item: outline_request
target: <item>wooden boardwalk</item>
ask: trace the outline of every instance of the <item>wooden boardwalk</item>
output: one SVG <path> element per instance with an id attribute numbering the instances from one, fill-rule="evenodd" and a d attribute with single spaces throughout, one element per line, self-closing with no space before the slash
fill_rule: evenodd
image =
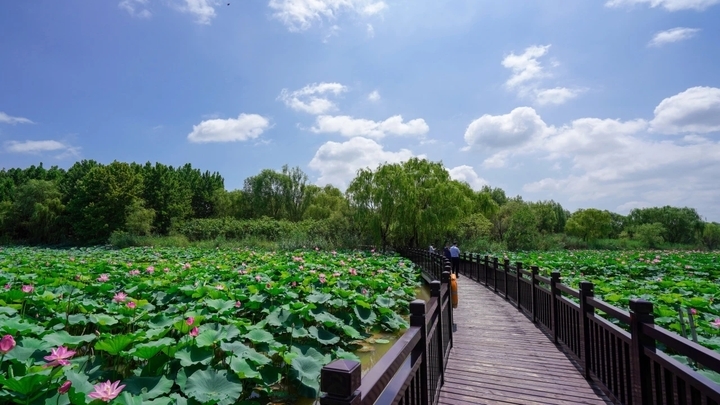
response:
<path id="1" fill-rule="evenodd" d="M 501 297 L 465 276 L 458 278 L 459 304 L 453 315 L 456 330 L 453 336 L 454 344 L 447 366 L 439 403 L 449 405 L 475 404 L 514 404 L 531 405 L 536 404 L 599 405 L 612 404 L 584 378 L 566 355 L 539 329 L 515 307 Z"/>

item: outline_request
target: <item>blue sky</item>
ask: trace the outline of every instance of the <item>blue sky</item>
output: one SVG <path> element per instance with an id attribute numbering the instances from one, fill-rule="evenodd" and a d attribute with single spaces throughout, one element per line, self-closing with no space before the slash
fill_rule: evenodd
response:
<path id="1" fill-rule="evenodd" d="M 344 189 L 358 168 L 420 156 L 444 163 L 454 178 L 467 181 L 476 189 L 487 183 L 529 200 L 554 199 L 570 210 L 593 207 L 624 213 L 635 207 L 667 205 L 695 207 L 708 220 L 720 221 L 720 10 L 720 0 L 601 0 L 597 1 L 443 0 L 424 2 L 405 0 L 108 0 L 0 1 L 0 167 L 24 167 L 41 162 L 66 168 L 79 160 L 157 162 L 179 166 L 188 162 L 201 169 L 221 172 L 229 189 L 241 188 L 245 178 L 265 168 L 279 169 L 283 164 L 302 167 L 317 184 L 330 183 Z"/>

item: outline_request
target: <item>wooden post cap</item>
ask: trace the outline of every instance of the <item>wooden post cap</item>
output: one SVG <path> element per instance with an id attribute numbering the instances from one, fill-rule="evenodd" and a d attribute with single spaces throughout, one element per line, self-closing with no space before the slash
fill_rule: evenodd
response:
<path id="1" fill-rule="evenodd" d="M 321 370 L 321 390 L 329 395 L 339 397 L 349 397 L 361 386 L 361 366 L 359 362 L 352 360 L 338 359 L 325 366 Z"/>

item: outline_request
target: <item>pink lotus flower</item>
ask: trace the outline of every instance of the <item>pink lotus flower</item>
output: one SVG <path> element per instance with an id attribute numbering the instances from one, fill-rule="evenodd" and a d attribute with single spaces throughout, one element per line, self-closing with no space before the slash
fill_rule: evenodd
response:
<path id="1" fill-rule="evenodd" d="M 7 283 L 9 284 L 5 284 L 4 288 L 7 290 L 9 290 L 11 288 L 11 284 Z"/>
<path id="2" fill-rule="evenodd" d="M 119 292 L 114 295 L 113 300 L 114 301 L 117 303 L 124 302 L 127 298 L 128 297 L 126 293 L 122 292 Z"/>
<path id="3" fill-rule="evenodd" d="M 387 290 L 387 292 L 391 292 L 392 291 L 392 287 L 388 287 Z"/>
<path id="4" fill-rule="evenodd" d="M 191 267 L 190 263 L 185 263 L 182 268 L 184 269 L 182 270 L 186 270 L 191 268 Z"/>
<path id="5" fill-rule="evenodd" d="M 243 304 L 239 301 L 236 301 L 235 306 L 236 308 L 240 308 L 242 305 Z"/>
<path id="6" fill-rule="evenodd" d="M 108 381 L 98 384 L 94 386 L 95 391 L 91 392 L 88 396 L 93 399 L 98 399 L 105 402 L 109 402 L 117 397 L 125 386 L 126 385 L 119 385 L 121 381 L 116 381 L 111 383 L 109 379 Z"/>
<path id="7" fill-rule="evenodd" d="M 338 272 L 334 272 L 333 275 L 333 277 L 339 277 L 340 275 L 340 273 Z"/>
<path id="8" fill-rule="evenodd" d="M 720 318 L 716 319 L 711 323 L 711 327 L 712 326 L 716 328 L 720 328 Z"/>
<path id="9" fill-rule="evenodd" d="M 131 301 L 126 304 L 128 308 L 133 309 L 134 309 L 138 306 L 137 305 L 134 301 Z"/>
<path id="10" fill-rule="evenodd" d="M 216 290 L 224 290 L 224 286 L 220 284 L 219 284 L 215 286 Z"/>
<path id="11" fill-rule="evenodd" d="M 198 327 L 194 327 L 189 333 L 190 336 L 194 337 L 198 336 L 199 332 L 199 331 Z"/>
<path id="12" fill-rule="evenodd" d="M 340 265 L 345 266 L 345 263 L 342 259 L 340 262 Z"/>
<path id="13" fill-rule="evenodd" d="M 110 281 L 109 280 L 109 275 L 107 274 L 101 274 L 100 277 L 98 277 L 97 281 L 104 282 Z"/>
<path id="14" fill-rule="evenodd" d="M 170 269 L 166 267 L 162 270 L 166 273 L 169 273 L 170 271 Z"/>
<path id="15" fill-rule="evenodd" d="M 155 266 L 150 266 L 146 268 L 146 272 L 150 274 L 153 274 L 155 270 L 154 267 Z"/>
<path id="16" fill-rule="evenodd" d="M 296 281 L 293 281 L 291 285 L 292 287 L 296 287 L 297 283 Z"/>
<path id="17" fill-rule="evenodd" d="M 32 293 L 34 289 L 34 286 L 30 285 L 23 285 L 22 287 L 22 291 L 25 293 Z"/>
<path id="18" fill-rule="evenodd" d="M 309 272 L 310 274 L 314 274 L 317 272 L 314 270 L 310 270 Z"/>
<path id="19" fill-rule="evenodd" d="M 371 249 L 371 251 L 369 252 L 374 253 L 375 251 L 375 249 Z"/>
<path id="20" fill-rule="evenodd" d="M 132 267 L 132 262 L 127 262 L 127 267 Z"/>
<path id="21" fill-rule="evenodd" d="M 52 367 L 60 365 L 63 366 L 71 364 L 66 360 L 70 358 L 77 353 L 64 347 L 65 346 L 61 346 L 56 349 L 51 349 L 51 355 L 47 356 L 43 358 L 49 362 L 45 367 Z"/>
<path id="22" fill-rule="evenodd" d="M 362 294 L 365 295 L 367 295 L 368 292 L 367 289 L 363 288 L 362 290 Z"/>
<path id="23" fill-rule="evenodd" d="M 384 272 L 384 270 L 382 269 L 378 269 L 377 272 L 379 274 L 383 274 Z"/>
<path id="24" fill-rule="evenodd" d="M 140 271 L 136 269 L 129 271 L 129 275 L 132 276 L 139 275 L 140 273 Z"/>
<path id="25" fill-rule="evenodd" d="M 66 381 L 58 388 L 58 393 L 63 394 L 67 393 L 69 390 L 72 384 L 70 380 Z"/>
<path id="26" fill-rule="evenodd" d="M 16 343 L 13 336 L 11 335 L 4 335 L 0 341 L 0 351 L 3 355 L 7 353 L 11 350 L 16 346 Z"/>
<path id="27" fill-rule="evenodd" d="M 350 274 L 354 276 L 358 275 L 357 274 L 357 270 L 353 268 L 350 268 L 349 271 Z"/>
<path id="28" fill-rule="evenodd" d="M 261 282 L 262 278 L 260 275 L 256 275 L 255 278 L 255 280 L 259 282 L 260 280 Z"/>
<path id="29" fill-rule="evenodd" d="M 696 315 L 697 314 L 697 310 L 695 308 L 691 308 L 690 312 L 691 312 L 692 315 Z"/>
<path id="30" fill-rule="evenodd" d="M 188 317 L 186 320 L 186 324 L 189 326 L 193 325 L 193 324 L 195 321 L 194 317 Z"/>
<path id="31" fill-rule="evenodd" d="M 302 266 L 301 264 L 299 267 L 300 270 L 303 270 L 304 268 L 303 264 Z"/>

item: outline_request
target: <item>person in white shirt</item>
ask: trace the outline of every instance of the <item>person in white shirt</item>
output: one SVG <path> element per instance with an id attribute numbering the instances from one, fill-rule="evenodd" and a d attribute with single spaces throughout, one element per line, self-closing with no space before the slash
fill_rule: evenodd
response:
<path id="1" fill-rule="evenodd" d="M 458 247 L 457 246 L 457 242 L 453 242 L 453 244 L 450 248 L 451 264 L 452 265 L 451 269 L 452 273 L 456 274 L 456 276 L 459 276 L 458 272 L 459 272 L 460 255 L 460 251 Z"/>

